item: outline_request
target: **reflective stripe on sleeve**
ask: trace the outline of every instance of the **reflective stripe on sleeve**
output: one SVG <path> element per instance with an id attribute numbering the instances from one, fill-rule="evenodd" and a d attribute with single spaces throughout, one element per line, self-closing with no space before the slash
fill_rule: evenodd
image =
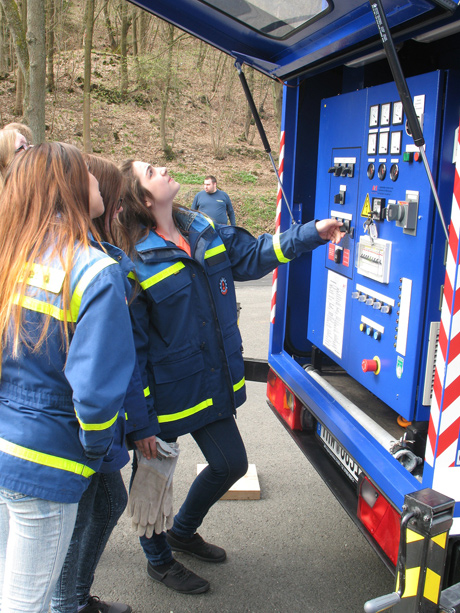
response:
<path id="1" fill-rule="evenodd" d="M 242 388 L 245 384 L 245 377 L 243 377 L 240 381 L 233 385 L 233 391 L 235 392 Z"/>
<path id="2" fill-rule="evenodd" d="M 146 397 L 150 396 L 150 388 L 148 387 L 147 386 L 144 390 L 144 397 Z"/>
<path id="3" fill-rule="evenodd" d="M 208 407 L 213 405 L 213 399 L 208 399 L 195 406 L 180 412 L 168 415 L 164 415 L 158 416 L 158 422 L 161 423 L 176 421 L 188 417 L 205 409 Z"/>
<path id="4" fill-rule="evenodd" d="M 12 456 L 38 464 L 81 475 L 86 478 L 90 477 L 96 472 L 83 464 L 71 460 L 25 448 L 4 439 L 0 437 L 0 451 Z"/>
<path id="5" fill-rule="evenodd" d="M 280 244 L 280 233 L 275 233 L 273 236 L 273 247 L 277 258 L 280 263 L 287 263 L 291 261 L 291 260 L 285 257 L 282 251 Z"/>
<path id="6" fill-rule="evenodd" d="M 178 262 L 174 264 L 157 273 L 151 277 L 140 283 L 141 287 L 145 290 L 168 277 L 174 274 L 176 274 L 182 269 L 186 267 L 182 262 Z"/>
<path id="7" fill-rule="evenodd" d="M 106 422 L 98 424 L 97 423 L 93 424 L 87 423 L 89 424 L 83 423 L 75 410 L 76 416 L 81 428 L 85 431 L 101 431 L 110 428 L 116 420 L 118 416 L 118 411 L 112 419 Z"/>
<path id="8" fill-rule="evenodd" d="M 119 263 L 111 258 L 105 258 L 100 260 L 88 268 L 78 283 L 73 293 L 70 305 L 70 309 L 72 318 L 71 321 L 76 322 L 78 318 L 79 311 L 83 294 L 89 284 L 99 272 L 111 265 Z"/>
<path id="9" fill-rule="evenodd" d="M 204 259 L 206 259 L 216 255 L 225 251 L 226 251 L 225 245 L 221 244 L 208 250 L 205 252 Z"/>

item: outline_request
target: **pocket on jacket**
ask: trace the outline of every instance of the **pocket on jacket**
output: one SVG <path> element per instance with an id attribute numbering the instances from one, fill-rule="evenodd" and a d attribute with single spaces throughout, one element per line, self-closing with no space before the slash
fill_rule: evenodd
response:
<path id="1" fill-rule="evenodd" d="M 152 298 L 156 303 L 160 303 L 174 295 L 185 293 L 186 297 L 190 295 L 190 291 L 186 289 L 190 286 L 192 282 L 189 275 L 189 271 L 184 267 L 178 267 L 177 272 L 168 274 L 169 269 L 168 268 L 157 274 L 166 274 L 168 275 L 151 285 L 148 290 Z M 177 264 L 177 263 L 170 267 L 172 270 Z"/>

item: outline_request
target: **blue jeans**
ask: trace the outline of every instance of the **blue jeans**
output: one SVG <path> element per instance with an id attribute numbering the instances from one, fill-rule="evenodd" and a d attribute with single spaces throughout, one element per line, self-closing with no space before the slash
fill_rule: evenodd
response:
<path id="1" fill-rule="evenodd" d="M 88 601 L 96 567 L 112 532 L 127 504 L 127 494 L 120 471 L 110 473 L 97 473 L 91 478 L 90 485 L 84 493 L 78 506 L 77 518 L 71 541 L 64 565 L 51 601 L 51 612 L 56 613 L 76 613 L 79 606 L 85 605 Z"/>
<path id="2" fill-rule="evenodd" d="M 248 467 L 246 451 L 234 418 L 230 417 L 210 424 L 196 431 L 191 434 L 208 462 L 208 466 L 196 477 L 181 508 L 175 517 L 172 530 L 179 536 L 186 538 L 192 537 L 213 504 L 223 496 L 233 484 L 246 474 Z M 155 566 L 167 563 L 173 559 L 171 549 L 166 540 L 165 532 L 159 535 L 154 533 L 151 538 L 140 537 L 140 542 L 146 556 L 150 563 Z M 137 467 L 134 453 L 133 475 Z"/>
<path id="3" fill-rule="evenodd" d="M 0 489 L 0 610 L 5 613 L 47 613 L 50 600 L 65 558 L 75 523 L 78 503 L 71 504 L 49 501 L 25 495 L 6 489 Z"/>

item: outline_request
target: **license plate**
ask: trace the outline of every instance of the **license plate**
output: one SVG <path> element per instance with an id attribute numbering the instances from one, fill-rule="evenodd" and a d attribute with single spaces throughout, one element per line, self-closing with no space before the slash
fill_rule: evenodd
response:
<path id="1" fill-rule="evenodd" d="M 355 483 L 357 483 L 359 475 L 362 471 L 362 469 L 354 459 L 342 446 L 335 438 L 328 429 L 318 422 L 317 427 L 317 434 L 324 448 L 342 469 L 348 478 Z"/>

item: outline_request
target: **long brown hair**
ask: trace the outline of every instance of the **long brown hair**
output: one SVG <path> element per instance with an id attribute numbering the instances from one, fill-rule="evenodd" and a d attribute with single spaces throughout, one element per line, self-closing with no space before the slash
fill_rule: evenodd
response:
<path id="1" fill-rule="evenodd" d="M 118 216 L 118 223 L 114 225 L 114 231 L 117 242 L 116 244 L 132 258 L 136 257 L 135 245 L 152 230 L 156 230 L 157 224 L 152 207 L 146 207 L 146 201 L 155 202 L 154 196 L 146 189 L 141 184 L 138 177 L 134 172 L 133 167 L 135 160 L 130 159 L 125 161 L 121 164 L 120 169 L 126 180 L 123 202 L 123 210 Z M 173 216 L 181 207 L 173 202 Z"/>
<path id="2" fill-rule="evenodd" d="M 117 245 L 126 253 L 132 257 L 136 256 L 135 246 L 139 240 L 145 236 L 149 231 L 156 228 L 156 221 L 151 208 L 145 205 L 146 200 L 154 200 L 152 194 L 147 190 L 142 187 L 138 178 L 133 171 L 133 164 L 136 160 L 130 159 L 125 161 L 121 164 L 120 169 L 126 181 L 123 202 L 123 211 L 118 215 L 119 226 L 114 224 L 114 232 L 116 235 Z"/>
<path id="3" fill-rule="evenodd" d="M 112 226 L 115 221 L 114 217 L 121 203 L 124 192 L 125 179 L 117 165 L 109 160 L 93 154 L 83 153 L 83 157 L 90 172 L 95 176 L 99 183 L 99 188 L 104 204 L 105 211 L 103 215 L 93 220 L 93 224 L 100 236 L 102 240 L 113 244 L 115 240 L 112 234 Z"/>
<path id="4" fill-rule="evenodd" d="M 25 292 L 25 285 L 22 280 L 28 278 L 34 263 L 46 265 L 58 257 L 65 274 L 62 295 L 62 307 L 65 315 L 62 327 L 65 350 L 68 350 L 70 325 L 67 321 L 71 298 L 70 278 L 75 252 L 78 247 L 88 248 L 90 223 L 89 202 L 89 178 L 87 168 L 80 152 L 73 146 L 61 143 L 43 143 L 16 156 L 8 170 L 3 191 L 0 197 L 0 304 L 0 337 L 4 348 L 10 324 L 12 335 L 12 355 L 18 357 L 20 342 L 27 342 L 22 322 L 22 311 L 21 302 Z M 38 341 L 33 348 L 37 352 L 46 340 L 51 317 L 45 316 L 44 325 Z"/>

